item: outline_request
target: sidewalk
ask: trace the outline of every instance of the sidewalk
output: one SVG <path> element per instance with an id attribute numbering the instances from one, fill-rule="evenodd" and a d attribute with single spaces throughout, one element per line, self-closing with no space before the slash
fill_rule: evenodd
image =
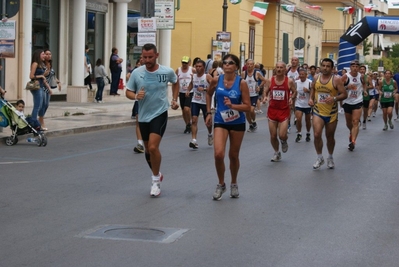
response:
<path id="1" fill-rule="evenodd" d="M 126 126 L 135 124 L 135 120 L 131 118 L 132 109 L 134 101 L 128 99 L 124 96 L 116 97 L 111 101 L 107 101 L 104 103 L 78 103 L 56 102 L 51 102 L 45 116 L 45 124 L 48 129 L 45 133 L 46 137 L 86 132 L 103 129 L 107 129 Z M 0 132 L 0 140 L 11 135 L 11 131 L 9 127 Z M 181 110 L 172 110 L 171 107 L 168 111 L 169 117 L 181 116 Z M 27 107 L 24 114 L 30 114 L 31 108 Z M 0 141 L 4 144 L 2 140 Z"/>

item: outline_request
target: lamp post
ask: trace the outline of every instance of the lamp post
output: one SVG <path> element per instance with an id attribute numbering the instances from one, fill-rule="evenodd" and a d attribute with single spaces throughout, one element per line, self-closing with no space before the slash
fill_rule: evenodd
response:
<path id="1" fill-rule="evenodd" d="M 224 32 L 226 31 L 227 17 L 227 11 L 228 7 L 227 0 L 224 0 L 222 8 L 223 8 L 223 18 L 222 31 Z"/>

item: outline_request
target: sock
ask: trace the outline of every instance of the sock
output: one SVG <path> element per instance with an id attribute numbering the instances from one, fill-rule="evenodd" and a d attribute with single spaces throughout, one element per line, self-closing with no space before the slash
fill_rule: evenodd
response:
<path id="1" fill-rule="evenodd" d="M 319 154 L 317 155 L 319 159 L 322 159 L 323 158 L 322 154 Z"/>
<path id="2" fill-rule="evenodd" d="M 328 158 L 331 159 L 333 159 L 333 155 L 331 154 L 329 154 Z"/>
<path id="3" fill-rule="evenodd" d="M 138 140 L 138 144 L 142 145 L 143 146 L 144 146 L 143 141 L 144 140 Z"/>
<path id="4" fill-rule="evenodd" d="M 196 139 L 192 139 L 192 142 L 195 143 L 198 141 Z"/>
<path id="5" fill-rule="evenodd" d="M 153 174 L 152 177 L 152 181 L 159 181 L 160 179 L 161 174 L 159 172 L 159 174 L 155 176 Z"/>
<path id="6" fill-rule="evenodd" d="M 151 170 L 152 168 L 150 158 L 150 154 L 145 153 L 145 157 L 148 164 L 150 168 Z"/>

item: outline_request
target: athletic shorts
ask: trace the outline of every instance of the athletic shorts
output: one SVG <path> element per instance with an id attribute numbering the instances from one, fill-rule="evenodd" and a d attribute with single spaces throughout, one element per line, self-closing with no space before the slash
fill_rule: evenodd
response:
<path id="1" fill-rule="evenodd" d="M 190 93 L 187 97 L 185 93 L 179 93 L 179 97 L 180 105 L 182 109 L 185 107 L 189 107 L 190 109 L 191 105 L 191 104 L 193 93 Z"/>
<path id="2" fill-rule="evenodd" d="M 310 107 L 308 108 L 295 107 L 295 110 L 300 111 L 307 115 L 307 114 L 311 114 L 312 107 L 311 109 Z"/>
<path id="3" fill-rule="evenodd" d="M 201 109 L 204 119 L 207 117 L 205 115 L 207 112 L 206 104 L 201 104 L 193 102 L 191 104 L 191 116 L 196 116 L 198 117 Z"/>
<path id="4" fill-rule="evenodd" d="M 363 108 L 368 108 L 369 106 L 370 100 L 363 100 Z"/>
<path id="5" fill-rule="evenodd" d="M 289 119 L 291 110 L 290 108 L 283 110 L 278 109 L 274 109 L 269 107 L 267 115 L 269 120 L 272 121 L 276 122 L 281 123 Z"/>
<path id="6" fill-rule="evenodd" d="M 138 114 L 138 109 L 139 105 L 138 101 L 135 101 L 134 105 L 132 109 L 132 116 L 137 116 Z"/>
<path id="7" fill-rule="evenodd" d="M 231 124 L 215 123 L 214 126 L 214 128 L 222 128 L 227 130 L 228 131 L 244 131 L 245 133 L 246 125 L 245 123 L 239 124 Z"/>
<path id="8" fill-rule="evenodd" d="M 379 94 L 374 94 L 376 95 L 370 95 L 370 100 L 373 99 L 377 100 L 378 102 L 379 98 Z"/>
<path id="9" fill-rule="evenodd" d="M 362 102 L 352 105 L 346 103 L 342 106 L 345 112 L 345 113 L 352 114 L 353 109 L 354 110 L 361 109 L 363 105 L 363 102 Z"/>
<path id="10" fill-rule="evenodd" d="M 394 101 L 390 102 L 380 102 L 381 108 L 395 107 L 394 106 Z"/>
<path id="11" fill-rule="evenodd" d="M 166 110 L 165 112 L 151 120 L 150 122 L 139 122 L 139 126 L 143 141 L 149 141 L 149 137 L 151 133 L 154 133 L 159 135 L 162 137 L 166 129 L 168 116 L 168 112 Z"/>
<path id="12" fill-rule="evenodd" d="M 251 96 L 250 98 L 251 106 L 252 106 L 256 107 L 257 101 L 259 97 L 257 96 Z"/>
<path id="13" fill-rule="evenodd" d="M 329 116 L 324 116 L 320 115 L 317 113 L 313 112 L 313 115 L 316 116 L 320 117 L 324 122 L 326 124 L 332 123 L 336 121 L 338 117 L 338 113 L 333 114 Z"/>

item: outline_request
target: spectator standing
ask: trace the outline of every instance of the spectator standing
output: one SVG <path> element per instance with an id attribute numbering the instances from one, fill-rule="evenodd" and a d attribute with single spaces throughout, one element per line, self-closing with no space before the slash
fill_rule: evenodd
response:
<path id="1" fill-rule="evenodd" d="M 112 53 L 110 57 L 110 67 L 109 65 L 111 72 L 111 82 L 110 95 L 120 95 L 118 92 L 118 87 L 121 74 L 122 70 L 122 65 L 123 59 L 118 56 L 118 49 L 115 47 L 112 48 Z"/>
<path id="2" fill-rule="evenodd" d="M 86 45 L 85 48 L 85 58 L 84 62 L 85 68 L 85 74 L 84 85 L 88 85 L 90 90 L 93 90 L 91 82 L 91 76 L 92 68 L 90 59 L 88 55 L 89 49 L 88 45 Z"/>
<path id="3" fill-rule="evenodd" d="M 212 56 L 213 55 L 209 54 L 207 55 L 207 59 L 205 63 L 205 73 L 209 73 L 209 72 L 212 68 L 213 63 L 214 61 L 212 60 Z"/>

